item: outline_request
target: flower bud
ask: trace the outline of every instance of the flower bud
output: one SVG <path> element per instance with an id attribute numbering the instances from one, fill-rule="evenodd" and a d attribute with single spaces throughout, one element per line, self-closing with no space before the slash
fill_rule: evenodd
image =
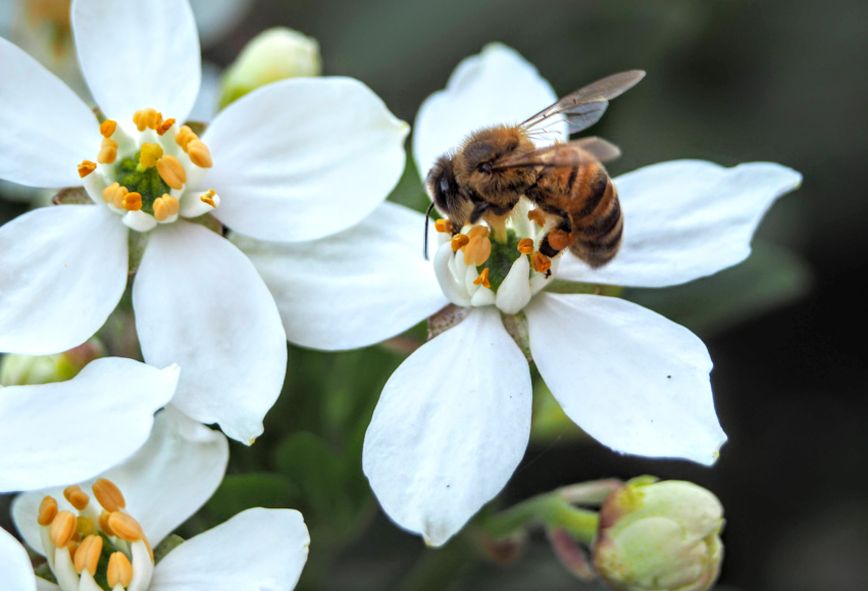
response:
<path id="1" fill-rule="evenodd" d="M 0 386 L 27 385 L 36 385 L 69 380 L 77 375 L 81 369 L 91 361 L 106 354 L 103 346 L 97 339 L 92 339 L 83 344 L 63 353 L 51 355 L 33 356 L 13 354 L 7 354 L 0 359 Z"/>
<path id="2" fill-rule="evenodd" d="M 314 39 L 296 31 L 286 28 L 272 28 L 261 33 L 248 43 L 236 60 L 228 69 L 223 80 L 219 107 L 223 108 L 244 95 L 264 85 L 280 80 L 294 77 L 319 76 L 321 69 L 321 60 L 318 42 Z"/>
<path id="3" fill-rule="evenodd" d="M 648 476 L 631 481 L 608 497 L 601 508 L 599 528 L 593 551 L 593 561 L 598 574 L 613 588 L 622 591 L 704 591 L 710 588 L 718 576 L 723 554 L 723 547 L 719 535 L 724 523 L 722 505 L 712 493 L 692 483 L 681 481 L 658 481 Z"/>

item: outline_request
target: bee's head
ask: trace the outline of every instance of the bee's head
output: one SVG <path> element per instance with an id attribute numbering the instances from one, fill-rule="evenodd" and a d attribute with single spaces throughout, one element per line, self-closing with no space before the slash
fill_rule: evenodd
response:
<path id="1" fill-rule="evenodd" d="M 474 207 L 465 192 L 461 190 L 455 176 L 452 157 L 444 155 L 437 160 L 429 172 L 427 178 L 428 191 L 437 209 L 450 220 L 455 231 L 460 231 L 461 227 L 466 224 Z"/>

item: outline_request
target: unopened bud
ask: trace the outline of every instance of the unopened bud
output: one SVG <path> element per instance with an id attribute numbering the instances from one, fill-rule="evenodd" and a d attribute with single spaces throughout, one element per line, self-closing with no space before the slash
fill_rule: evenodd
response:
<path id="1" fill-rule="evenodd" d="M 593 560 L 597 573 L 614 589 L 621 591 L 704 591 L 710 588 L 718 576 L 723 555 L 723 546 L 719 536 L 724 523 L 722 505 L 712 493 L 701 487 L 685 481 L 661 481 L 644 477 L 631 481 L 608 497 L 601 508 L 599 528 L 593 551 Z"/>
<path id="2" fill-rule="evenodd" d="M 223 108 L 253 90 L 267 84 L 288 78 L 318 76 L 321 71 L 321 61 L 319 45 L 315 39 L 288 28 L 272 28 L 261 33 L 250 41 L 224 75 L 219 106 Z"/>
<path id="3" fill-rule="evenodd" d="M 0 386 L 29 385 L 43 384 L 68 380 L 76 376 L 81 369 L 91 361 L 106 354 L 103 346 L 97 339 L 91 339 L 85 343 L 61 354 L 34 356 L 11 354 L 7 354 L 0 359 Z"/>

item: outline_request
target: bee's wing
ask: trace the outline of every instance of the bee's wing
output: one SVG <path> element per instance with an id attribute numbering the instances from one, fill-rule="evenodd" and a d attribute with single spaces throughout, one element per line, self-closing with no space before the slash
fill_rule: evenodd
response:
<path id="1" fill-rule="evenodd" d="M 507 156 L 493 163 L 491 167 L 495 170 L 502 170 L 512 168 L 520 168 L 541 167 L 546 168 L 575 166 L 581 163 L 583 159 L 583 154 L 579 141 L 573 142 L 556 144 L 542 148 L 523 154 Z"/>
<path id="2" fill-rule="evenodd" d="M 567 121 L 569 128 L 569 134 L 577 133 L 591 126 L 601 118 L 608 106 L 608 101 L 620 95 L 635 85 L 645 76 L 645 72 L 641 70 L 631 70 L 611 75 L 581 88 L 566 96 L 527 119 L 519 125 L 526 130 L 539 129 L 541 125 L 548 123 L 552 117 L 563 116 Z"/>
<path id="3" fill-rule="evenodd" d="M 592 154 L 595 158 L 601 162 L 606 162 L 617 159 L 621 154 L 620 149 L 615 145 L 602 138 L 594 136 L 589 136 L 572 142 L 582 149 Z"/>

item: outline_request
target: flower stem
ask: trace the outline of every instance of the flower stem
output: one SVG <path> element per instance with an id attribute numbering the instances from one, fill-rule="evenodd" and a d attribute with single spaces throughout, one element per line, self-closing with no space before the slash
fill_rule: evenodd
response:
<path id="1" fill-rule="evenodd" d="M 479 524 L 487 533 L 496 539 L 506 537 L 532 524 L 540 524 L 550 527 L 557 527 L 566 530 L 581 543 L 590 544 L 596 534 L 599 518 L 595 511 L 575 507 L 555 492 L 530 498 L 502 512 L 483 518 Z"/>

